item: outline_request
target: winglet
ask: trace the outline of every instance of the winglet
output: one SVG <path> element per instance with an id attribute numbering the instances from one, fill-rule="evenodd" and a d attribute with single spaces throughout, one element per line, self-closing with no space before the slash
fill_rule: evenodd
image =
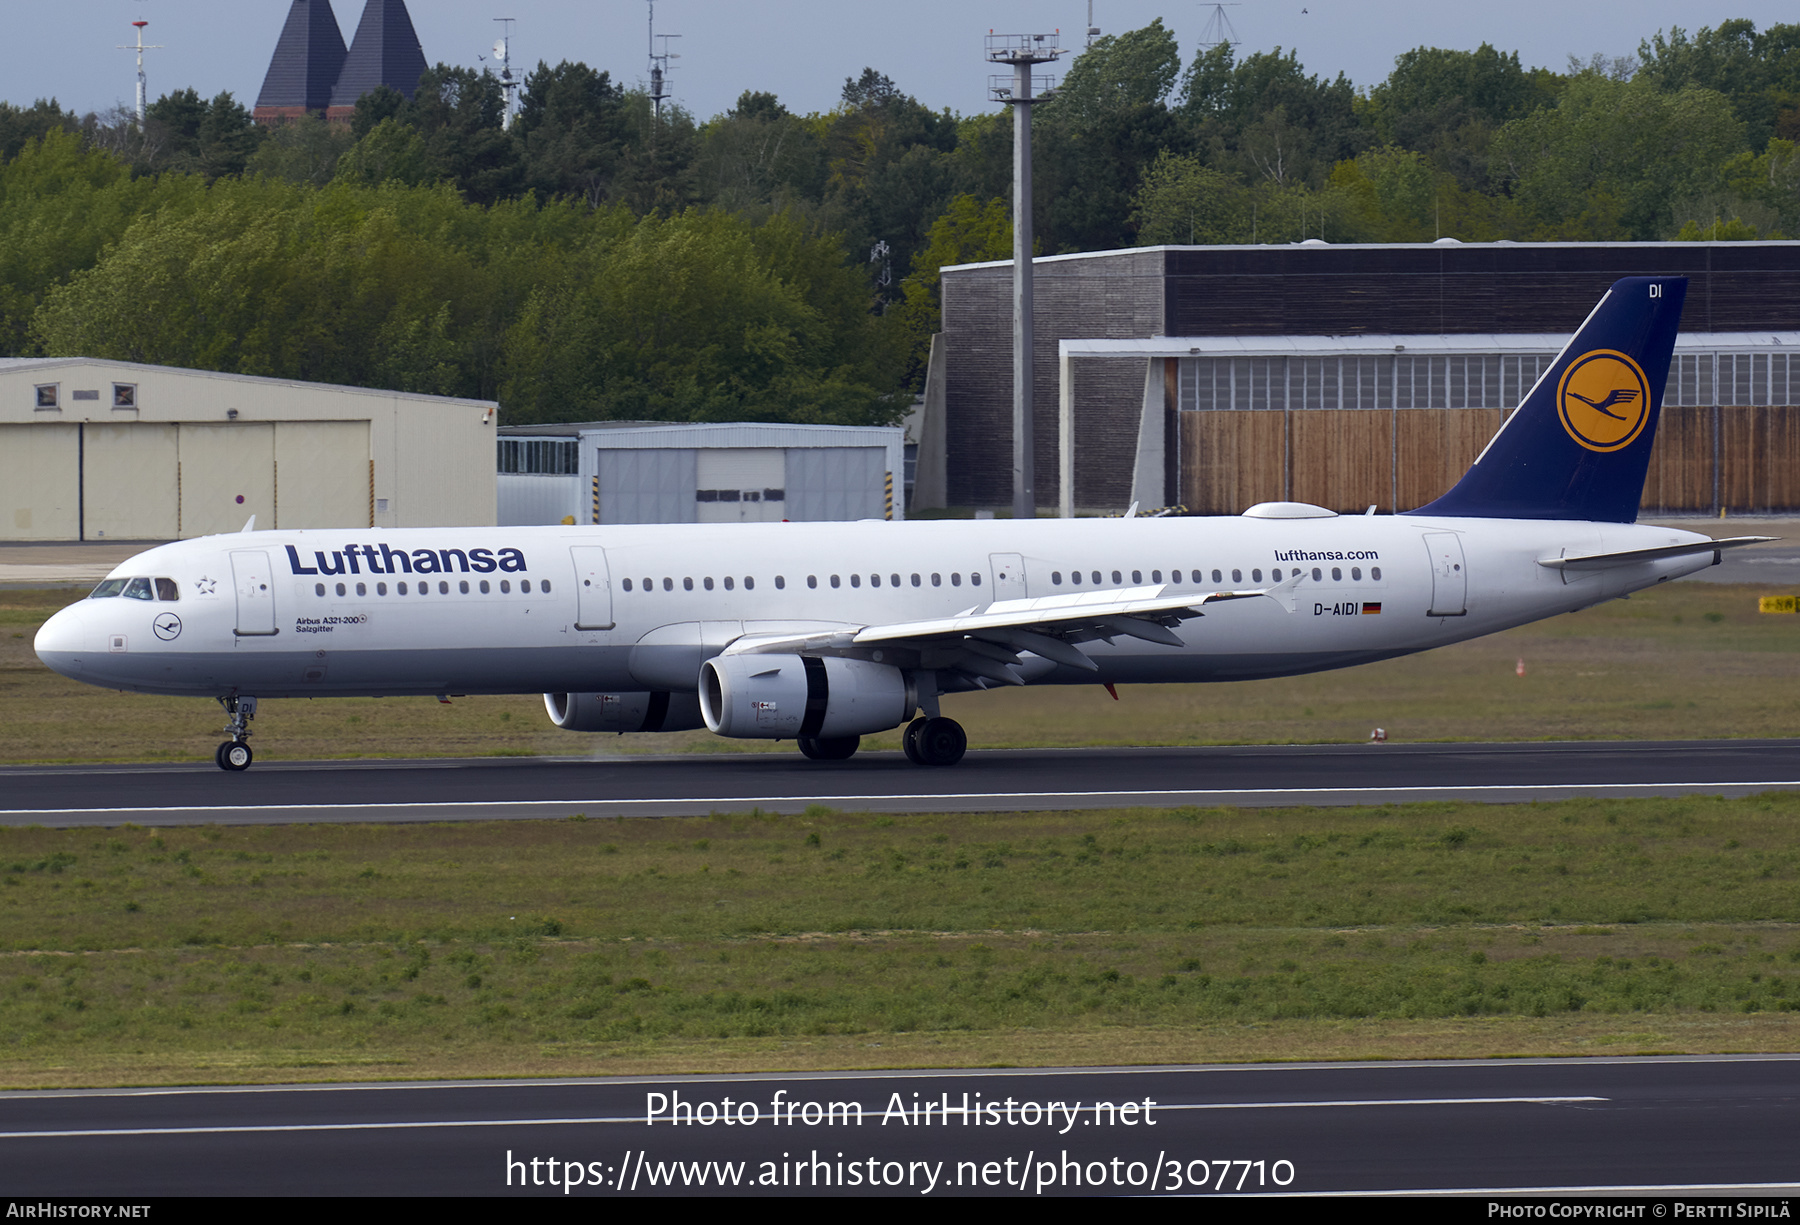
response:
<path id="1" fill-rule="evenodd" d="M 241 531 L 243 533 L 250 533 L 254 531 L 256 517 L 253 513 L 248 519 Z"/>

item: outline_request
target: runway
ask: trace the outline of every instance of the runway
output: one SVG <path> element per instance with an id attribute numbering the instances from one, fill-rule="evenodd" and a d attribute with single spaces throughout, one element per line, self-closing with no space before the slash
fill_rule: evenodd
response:
<path id="1" fill-rule="evenodd" d="M 1453 799 L 1506 803 L 1588 796 L 1743 795 L 1800 788 L 1800 740 L 1285 746 L 976 751 L 951 770 L 912 767 L 899 752 L 864 753 L 846 762 L 808 762 L 796 752 L 585 759 L 494 759 L 297 763 L 260 762 L 244 774 L 228 774 L 210 764 L 76 767 L 16 767 L 0 770 L 0 825 L 82 826 L 453 820 L 702 815 L 726 811 L 800 812 L 815 803 L 854 812 L 969 812 L 1163 806 L 1373 804 Z"/>
<path id="2" fill-rule="evenodd" d="M 1800 1121 L 1800 1058 L 1754 1057 L 916 1072 L 524 1082 L 0 1094 L 0 1142 L 6 1146 L 9 1196 L 882 1194 L 903 1195 L 1509 1193 L 1743 1197 L 1793 1194 L 1800 1179 L 1792 1138 Z"/>

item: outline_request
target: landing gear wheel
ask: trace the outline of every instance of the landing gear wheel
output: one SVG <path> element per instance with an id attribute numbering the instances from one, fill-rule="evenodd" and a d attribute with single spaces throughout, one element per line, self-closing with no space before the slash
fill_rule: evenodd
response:
<path id="1" fill-rule="evenodd" d="M 908 729 L 908 744 L 916 746 L 918 756 L 914 759 L 925 765 L 945 767 L 957 764 L 965 754 L 967 746 L 966 734 L 959 724 L 948 718 L 940 717 L 922 721 L 923 727 L 916 723 Z"/>
<path id="2" fill-rule="evenodd" d="M 918 740 L 919 733 L 929 721 L 926 717 L 920 717 L 909 723 L 903 734 L 902 744 L 903 750 L 909 761 L 917 765 L 926 764 L 919 747 Z"/>
<path id="3" fill-rule="evenodd" d="M 226 741 L 219 746 L 215 755 L 216 762 L 221 769 L 234 772 L 240 772 L 248 769 L 253 760 L 253 754 L 249 745 L 240 741 Z"/>
<path id="4" fill-rule="evenodd" d="M 854 755 L 860 745 L 860 737 L 856 736 L 821 738 L 802 737 L 798 739 L 798 745 L 803 755 L 812 760 L 845 760 Z"/>

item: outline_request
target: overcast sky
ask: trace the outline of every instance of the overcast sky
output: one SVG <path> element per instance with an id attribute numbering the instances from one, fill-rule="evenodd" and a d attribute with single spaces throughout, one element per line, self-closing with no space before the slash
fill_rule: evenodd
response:
<path id="1" fill-rule="evenodd" d="M 988 33 L 1045 33 L 1060 29 L 1064 47 L 1080 48 L 1089 5 L 1079 0 L 656 0 L 656 27 L 679 55 L 671 81 L 676 100 L 702 119 L 721 113 L 746 89 L 771 90 L 794 111 L 827 110 L 837 104 L 844 78 L 872 65 L 931 108 L 970 113 L 987 109 L 983 37 Z M 1296 50 L 1309 73 L 1347 75 L 1362 90 L 1386 77 L 1397 54 L 1420 45 L 1470 50 L 1485 41 L 1519 54 L 1525 65 L 1564 69 L 1569 54 L 1634 54 L 1641 40 L 1677 24 L 1689 29 L 1740 15 L 1764 26 L 1797 17 L 1792 3 L 1738 0 L 1721 12 L 1671 0 L 1517 0 L 1502 3 L 1438 0 L 1248 0 L 1224 7 L 1245 53 L 1279 46 Z M 10 53 L 3 98 L 19 105 L 46 96 L 82 112 L 132 102 L 136 86 L 133 56 L 114 47 L 135 39 L 130 21 L 147 18 L 146 41 L 165 46 L 145 55 L 150 97 L 189 86 L 208 98 L 224 90 L 253 106 L 290 0 L 61 0 L 46 4 L 5 3 Z M 409 6 L 428 61 L 477 67 L 501 28 L 492 17 L 512 17 L 514 65 L 581 60 L 630 85 L 647 79 L 647 0 L 411 0 Z M 1142 0 L 1093 0 L 1094 23 L 1110 34 L 1145 26 L 1159 15 L 1180 41 L 1184 64 L 1191 59 L 1215 6 Z M 362 0 L 333 0 L 347 44 L 363 8 Z"/>

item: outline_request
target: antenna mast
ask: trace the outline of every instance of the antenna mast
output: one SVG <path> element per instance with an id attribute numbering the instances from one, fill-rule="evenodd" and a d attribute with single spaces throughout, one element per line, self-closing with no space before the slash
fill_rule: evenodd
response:
<path id="1" fill-rule="evenodd" d="M 649 49 L 650 97 L 653 107 L 653 119 L 660 120 L 663 101 L 671 95 L 667 87 L 667 74 L 672 71 L 670 61 L 681 56 L 669 51 L 668 40 L 682 36 L 668 34 L 656 35 L 654 31 L 654 16 L 655 0 L 648 0 L 649 16 Z M 663 49 L 660 55 L 656 52 L 655 41 L 660 37 L 663 41 Z"/>
<path id="2" fill-rule="evenodd" d="M 510 25 L 517 19 L 495 17 L 493 21 L 503 23 L 503 34 L 494 47 L 494 54 L 501 64 L 500 81 L 504 99 L 503 127 L 510 127 L 514 117 L 514 105 L 519 84 L 510 71 Z"/>
<path id="3" fill-rule="evenodd" d="M 1093 0 L 1088 0 L 1087 11 L 1086 48 L 1091 49 L 1095 38 L 1099 36 L 1101 31 L 1094 23 L 1094 5 Z"/>
<path id="4" fill-rule="evenodd" d="M 124 44 L 116 45 L 116 49 L 135 50 L 137 69 L 136 104 L 136 117 L 140 128 L 144 124 L 146 116 L 147 86 L 143 55 L 146 50 L 163 49 L 160 45 L 147 45 L 142 42 L 143 31 L 149 22 L 140 19 L 131 23 L 136 28 L 137 36 L 135 45 Z"/>
<path id="5" fill-rule="evenodd" d="M 1199 41 L 1200 50 L 1205 53 L 1221 45 L 1236 46 L 1242 41 L 1224 10 L 1229 7 L 1241 7 L 1239 2 L 1210 4 L 1212 11 L 1203 28 Z"/>

